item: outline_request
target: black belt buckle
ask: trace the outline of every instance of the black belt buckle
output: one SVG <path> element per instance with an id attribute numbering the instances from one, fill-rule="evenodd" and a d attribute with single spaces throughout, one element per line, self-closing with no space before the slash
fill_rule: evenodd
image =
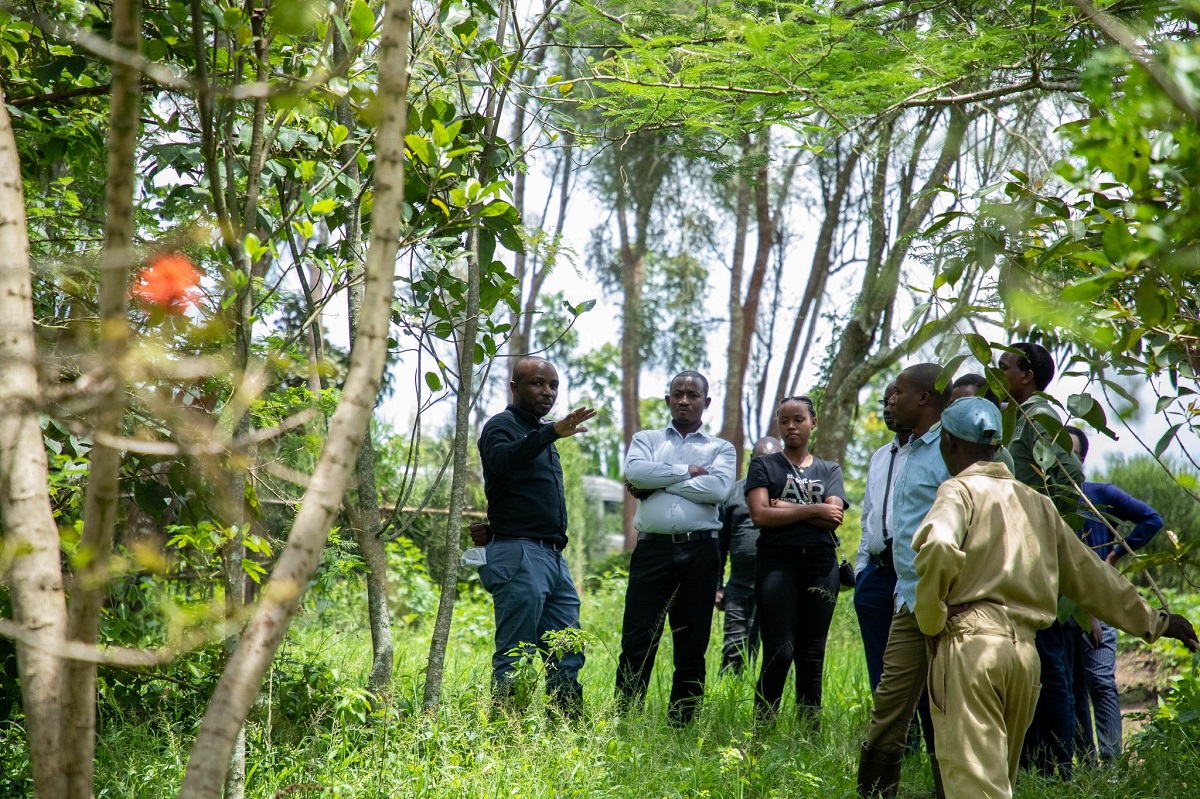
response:
<path id="1" fill-rule="evenodd" d="M 889 538 L 885 543 L 885 548 L 879 553 L 878 558 L 879 565 L 890 569 L 894 569 L 893 545 L 892 539 Z"/>

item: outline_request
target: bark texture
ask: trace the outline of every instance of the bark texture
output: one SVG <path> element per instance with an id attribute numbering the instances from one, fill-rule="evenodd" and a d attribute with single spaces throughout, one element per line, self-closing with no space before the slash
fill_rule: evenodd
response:
<path id="1" fill-rule="evenodd" d="M 953 106 L 944 125 L 932 113 L 919 121 L 910 139 L 912 143 L 904 162 L 892 165 L 893 121 L 886 124 L 877 149 L 874 180 L 871 192 L 868 255 L 863 281 L 854 311 L 841 334 L 830 370 L 820 413 L 821 429 L 814 447 L 820 457 L 842 463 L 850 440 L 860 392 L 873 375 L 897 362 L 904 352 L 904 346 L 890 343 L 884 322 L 895 301 L 900 282 L 901 267 L 914 237 L 932 210 L 935 199 L 934 189 L 945 181 L 948 171 L 959 158 L 969 121 L 967 113 Z M 917 186 L 918 166 L 927 141 L 939 127 L 943 134 L 938 153 L 923 182 Z M 886 190 L 889 166 L 900 173 L 896 204 L 894 232 L 889 231 L 886 206 Z M 889 238 L 894 242 L 890 248 L 886 245 Z"/>
<path id="2" fill-rule="evenodd" d="M 4 542 L 11 559 L 5 578 L 11 594 L 15 623 L 26 631 L 27 637 L 17 643 L 18 663 L 36 798 L 61 799 L 67 792 L 61 752 L 61 692 L 63 661 L 54 653 L 65 638 L 67 619 L 60 561 L 60 543 L 48 493 L 48 465 L 38 414 L 42 395 L 37 372 L 31 275 L 23 191 L 17 149 L 7 108 L 0 102 L 0 517 L 4 524 Z M 0 97 L 5 88 L 0 74 Z"/>
<path id="3" fill-rule="evenodd" d="M 94 424 L 95 430 L 116 438 L 122 435 L 125 406 L 123 363 L 129 337 L 127 314 L 129 273 L 134 259 L 134 192 L 138 124 L 140 109 L 140 73 L 120 63 L 113 65 L 105 206 L 104 248 L 100 259 L 97 369 L 108 372 L 103 390 L 98 396 Z M 97 442 L 91 452 L 79 554 L 82 559 L 76 577 L 69 607 L 68 638 L 86 644 L 96 644 L 109 573 L 109 565 L 117 516 L 121 452 Z M 96 709 L 96 664 L 82 661 L 68 661 L 64 666 L 62 760 L 66 775 L 66 798 L 88 799 L 93 795 Z M 140 51 L 140 0 L 117 0 L 112 5 L 114 45 L 136 56 Z"/>
<path id="4" fill-rule="evenodd" d="M 404 151 L 409 33 L 412 19 L 411 0 L 403 0 L 387 7 L 381 31 L 379 59 L 379 118 L 375 138 L 375 200 L 370 247 L 366 255 L 364 299 L 358 337 L 354 347 L 341 401 L 331 421 L 328 437 L 292 527 L 292 531 L 201 722 L 180 793 L 181 799 L 218 799 L 236 738 L 260 689 L 269 665 L 299 605 L 300 594 L 317 566 L 332 521 L 340 505 L 377 397 L 387 349 L 387 336 L 403 199 Z"/>
<path id="5" fill-rule="evenodd" d="M 367 591 L 369 622 L 372 639 L 372 664 L 367 681 L 367 689 L 377 698 L 390 688 L 393 671 L 393 636 L 388 599 L 388 578 L 385 542 L 380 538 L 381 518 L 375 474 L 375 455 L 371 430 L 369 424 L 356 458 L 355 474 L 356 494 L 349 508 L 355 536 L 367 570 Z M 343 243 L 344 260 L 349 264 L 351 277 L 347 295 L 350 342 L 352 347 L 358 336 L 364 296 L 364 264 L 362 247 L 361 192 L 349 208 Z M 353 144 L 346 140 L 340 148 L 339 159 L 345 167 L 347 176 L 357 185 L 361 179 Z M 337 106 L 338 121 L 349 130 L 354 128 L 353 112 L 347 99 L 343 99 Z M 346 46 L 339 36 L 334 38 L 334 60 L 340 63 L 346 56 Z"/>

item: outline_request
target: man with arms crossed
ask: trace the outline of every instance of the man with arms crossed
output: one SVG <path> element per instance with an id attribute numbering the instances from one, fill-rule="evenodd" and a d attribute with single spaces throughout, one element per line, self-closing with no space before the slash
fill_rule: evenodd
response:
<path id="1" fill-rule="evenodd" d="M 711 630 L 714 597 L 720 578 L 720 564 L 718 507 L 726 500 L 735 477 L 736 455 L 732 445 L 703 431 L 702 416 L 711 401 L 705 376 L 693 371 L 682 372 L 671 380 L 666 400 L 673 421 L 664 429 L 641 431 L 633 436 L 624 463 L 625 477 L 640 498 L 635 521 L 639 540 L 632 555 L 624 613 L 621 648 L 616 675 L 616 698 L 624 710 L 644 700 L 665 620 L 671 621 L 675 666 L 669 712 L 670 723 L 680 727 L 690 722 L 700 706 L 706 677 L 705 654 Z"/>
<path id="2" fill-rule="evenodd" d="M 583 652 L 566 652 L 560 659 L 542 647 L 543 637 L 548 632 L 579 627 L 579 598 L 562 552 L 566 543 L 568 526 L 562 471 L 554 441 L 588 430 L 580 425 L 597 414 L 593 408 L 579 407 L 557 423 L 542 422 L 556 401 L 559 384 L 557 372 L 550 363 L 538 357 L 524 357 L 515 363 L 510 384 L 512 403 L 484 425 L 478 444 L 484 475 L 484 488 L 488 503 L 488 526 L 474 525 L 471 534 L 477 545 L 490 534 L 485 563 L 479 570 L 480 582 L 493 597 L 496 628 L 496 650 L 493 656 L 492 693 L 497 701 L 510 702 L 516 665 L 521 655 L 539 647 L 546 664 L 546 692 L 552 704 L 570 717 L 582 710 L 582 689 L 577 676 L 584 663 Z"/>
<path id="3" fill-rule="evenodd" d="M 929 693 L 946 796 L 967 799 L 1008 799 L 1019 764 L 1023 735 L 1035 709 L 1040 668 L 1033 633 L 1055 619 L 1059 592 L 1097 616 L 1150 642 L 1164 635 L 1179 640 L 1194 652 L 1200 644 L 1190 622 L 1182 616 L 1153 610 L 1124 577 L 1098 560 L 1063 521 L 1049 499 L 1012 478 L 1004 464 L 992 462 L 1003 428 L 998 408 L 983 398 L 963 398 L 952 404 L 942 416 L 941 452 L 953 478 L 945 482 L 913 539 L 918 577 L 916 615 L 921 631 L 932 638 Z"/>

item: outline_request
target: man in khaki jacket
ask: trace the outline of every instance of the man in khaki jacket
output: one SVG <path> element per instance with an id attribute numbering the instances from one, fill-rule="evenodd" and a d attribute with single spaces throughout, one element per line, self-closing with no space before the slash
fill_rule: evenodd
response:
<path id="1" fill-rule="evenodd" d="M 913 538 L 918 578 L 915 614 L 920 630 L 932 638 L 928 690 L 946 796 L 997 799 L 1011 797 L 1024 735 L 1036 705 L 1040 667 L 1033 634 L 1056 618 L 1057 595 L 1063 594 L 1100 619 L 1151 642 L 1164 635 L 1179 640 L 1194 652 L 1200 645 L 1191 623 L 1182 616 L 1153 610 L 1124 577 L 1097 559 L 1060 517 L 1051 501 L 1013 478 L 1006 466 L 992 461 L 1003 427 L 996 406 L 981 398 L 963 398 L 951 404 L 942 415 L 941 452 L 952 478 L 941 485 L 933 504 Z"/>

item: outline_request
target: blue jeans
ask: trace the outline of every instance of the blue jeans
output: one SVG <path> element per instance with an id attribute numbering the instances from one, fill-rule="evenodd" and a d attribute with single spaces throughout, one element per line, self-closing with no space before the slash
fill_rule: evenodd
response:
<path id="1" fill-rule="evenodd" d="M 1113 627 L 1100 622 L 1102 637 L 1100 646 L 1094 646 L 1089 633 L 1073 623 L 1068 623 L 1068 631 L 1074 634 L 1074 658 L 1073 683 L 1076 724 L 1075 748 L 1083 756 L 1095 759 L 1098 739 L 1100 759 L 1118 758 L 1122 748 L 1122 719 L 1115 676 L 1117 631 Z M 1095 719 L 1095 740 L 1092 734 L 1092 718 L 1093 710 Z"/>
<path id="2" fill-rule="evenodd" d="M 1073 748 L 1075 719 L 1071 678 L 1068 661 L 1066 627 L 1056 620 L 1049 628 L 1036 631 L 1035 642 L 1041 668 L 1041 689 L 1033 721 L 1026 735 L 1022 756 L 1022 764 L 1050 777 L 1055 771 L 1064 780 L 1070 779 L 1072 774 Z"/>
<path id="3" fill-rule="evenodd" d="M 563 710 L 573 711 L 581 706 L 583 692 L 577 677 L 585 659 L 582 652 L 567 652 L 558 657 L 545 648 L 543 638 L 546 633 L 579 627 L 580 602 L 565 559 L 560 552 L 534 541 L 525 539 L 492 540 L 486 547 L 487 563 L 478 570 L 481 584 L 493 597 L 496 628 L 496 651 L 493 656 L 492 688 L 494 698 L 505 699 L 511 697 L 517 662 L 524 656 L 539 652 L 546 666 L 546 692 Z"/>

